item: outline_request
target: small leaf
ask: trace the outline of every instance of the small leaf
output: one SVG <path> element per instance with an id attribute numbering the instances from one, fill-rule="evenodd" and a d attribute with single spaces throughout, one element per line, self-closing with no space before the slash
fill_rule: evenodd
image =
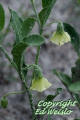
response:
<path id="1" fill-rule="evenodd" d="M 3 28 L 5 23 L 5 15 L 4 10 L 1 4 L 0 5 L 0 32 Z"/>
<path id="2" fill-rule="evenodd" d="M 24 22 L 23 22 L 21 30 L 23 37 L 24 38 L 30 33 L 35 23 L 35 19 L 33 18 L 26 18 L 28 19 L 24 20 Z"/>
<path id="3" fill-rule="evenodd" d="M 78 34 L 74 28 L 70 25 L 66 23 L 64 23 L 64 28 L 66 32 L 68 32 L 71 37 L 71 42 L 75 50 L 80 57 L 80 39 Z"/>
<path id="4" fill-rule="evenodd" d="M 42 6 L 43 8 L 47 7 L 52 4 L 53 1 L 56 1 L 54 0 L 42 0 Z"/>
<path id="5" fill-rule="evenodd" d="M 27 18 L 26 20 L 22 21 L 22 20 L 15 11 L 14 11 L 10 9 L 11 17 L 11 23 L 12 27 L 15 32 L 16 36 L 16 43 L 18 43 L 22 41 L 23 41 L 23 40 L 31 31 L 35 23 L 35 19 L 33 18 Z"/>
<path id="6" fill-rule="evenodd" d="M 56 3 L 56 0 L 49 0 L 49 1 L 47 0 L 46 2 L 45 1 L 42 1 L 42 4 L 43 4 L 43 9 L 40 11 L 40 13 L 39 13 L 39 18 L 42 26 L 45 24 L 51 12 L 51 11 L 55 3 Z M 48 1 L 48 2 L 47 2 Z M 49 3 L 49 4 L 48 4 Z"/>
<path id="7" fill-rule="evenodd" d="M 13 47 L 12 51 L 13 59 L 17 66 L 19 71 L 20 71 L 21 63 L 22 55 L 24 51 L 26 48 L 26 47 L 31 46 L 38 46 L 44 43 L 44 38 L 39 35 L 32 35 L 24 39 L 24 42 L 20 42 L 16 45 Z"/>
<path id="8" fill-rule="evenodd" d="M 13 59 L 17 66 L 20 73 L 21 61 L 22 55 L 27 46 L 27 44 L 22 42 L 20 42 L 20 43 L 14 46 L 12 50 Z"/>
<path id="9" fill-rule="evenodd" d="M 6 108 L 7 108 L 8 104 L 8 101 L 6 97 L 2 97 L 1 102 L 1 107 Z"/>
<path id="10" fill-rule="evenodd" d="M 71 70 L 72 72 L 72 80 L 73 82 L 80 81 L 80 57 L 76 62 L 76 66 L 74 68 L 73 66 Z"/>
<path id="11" fill-rule="evenodd" d="M 30 46 L 38 46 L 44 43 L 45 40 L 44 39 L 42 36 L 35 34 L 34 35 L 30 35 L 30 36 L 25 38 L 24 41 L 24 43 L 25 41 L 27 45 Z"/>
<path id="12" fill-rule="evenodd" d="M 57 96 L 53 95 L 48 95 L 45 100 L 46 101 L 51 101 Z"/>
<path id="13" fill-rule="evenodd" d="M 46 101 L 52 101 L 56 96 L 57 98 L 57 94 L 58 95 L 62 92 L 62 88 L 57 88 L 55 95 L 48 95 L 45 100 Z"/>
<path id="14" fill-rule="evenodd" d="M 64 84 L 68 86 L 72 83 L 72 79 L 67 75 L 54 69 L 53 72 Z"/>
<path id="15" fill-rule="evenodd" d="M 74 94 L 74 97 L 76 101 L 77 101 L 79 106 L 80 106 L 80 96 L 78 94 Z"/>
<path id="16" fill-rule="evenodd" d="M 13 29 L 16 35 L 16 43 L 19 43 L 21 41 L 23 37 L 21 33 L 21 30 L 23 22 L 21 18 L 20 18 L 16 12 L 10 9 L 11 17 L 11 18 L 10 22 Z"/>
<path id="17" fill-rule="evenodd" d="M 60 94 L 61 93 L 63 89 L 61 88 L 57 88 L 57 94 Z"/>
<path id="18" fill-rule="evenodd" d="M 78 82 L 73 83 L 69 86 L 69 90 L 74 93 L 76 93 L 80 92 L 80 81 L 76 81 Z"/>

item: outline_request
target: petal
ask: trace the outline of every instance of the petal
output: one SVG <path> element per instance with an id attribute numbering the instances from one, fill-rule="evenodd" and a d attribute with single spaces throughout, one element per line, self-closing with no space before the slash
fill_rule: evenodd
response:
<path id="1" fill-rule="evenodd" d="M 32 83 L 32 85 L 30 89 L 35 90 L 41 92 L 47 89 L 51 86 L 51 82 L 50 84 L 47 79 L 43 77 L 44 78 L 39 79 L 41 80 L 36 80 L 34 79 Z"/>
<path id="2" fill-rule="evenodd" d="M 62 34 L 55 32 L 54 33 L 52 36 L 50 40 L 51 40 L 51 42 L 55 44 L 60 46 L 63 45 L 71 40 L 71 39 L 68 33 L 67 32 L 63 32 L 63 34 Z"/>

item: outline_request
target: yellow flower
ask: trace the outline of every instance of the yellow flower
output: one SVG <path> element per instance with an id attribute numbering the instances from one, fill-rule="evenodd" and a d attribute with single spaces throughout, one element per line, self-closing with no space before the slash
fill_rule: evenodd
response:
<path id="1" fill-rule="evenodd" d="M 55 44 L 60 46 L 63 45 L 71 40 L 71 39 L 70 35 L 66 32 L 64 30 L 63 24 L 62 23 L 58 23 L 57 29 L 56 32 L 54 32 L 50 40 L 51 40 L 51 42 Z"/>
<path id="2" fill-rule="evenodd" d="M 48 81 L 46 78 L 43 77 L 39 79 L 33 79 L 32 84 L 33 85 L 29 88 L 32 90 L 35 90 L 39 92 L 42 92 L 47 89 L 51 86 L 51 83 L 49 82 Z"/>

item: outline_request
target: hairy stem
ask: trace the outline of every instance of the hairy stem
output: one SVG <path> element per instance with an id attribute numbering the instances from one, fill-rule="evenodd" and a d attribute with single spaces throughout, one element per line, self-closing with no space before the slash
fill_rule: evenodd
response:
<path id="1" fill-rule="evenodd" d="M 29 100 L 31 109 L 32 111 L 32 116 L 33 120 L 37 120 L 35 114 L 35 112 L 33 104 L 32 95 L 26 83 L 23 73 L 21 71 L 20 76 L 20 77 L 24 86 L 24 88 L 25 88 L 28 95 Z"/>
<path id="2" fill-rule="evenodd" d="M 42 33 L 42 29 L 38 15 L 36 9 L 35 5 L 33 0 L 31 0 L 32 7 L 36 17 L 38 25 L 39 25 L 39 32 L 41 36 Z M 40 50 L 40 45 L 37 49 L 37 52 L 35 60 L 35 64 L 37 65 L 39 60 Z M 33 72 L 32 79 L 34 75 L 34 70 Z M 31 82 L 32 84 L 32 81 Z M 34 109 L 34 108 L 33 107 L 33 109 Z"/>
<path id="3" fill-rule="evenodd" d="M 40 22 L 36 9 L 35 5 L 33 0 L 31 0 L 32 7 L 34 12 L 39 26 L 40 26 Z"/>
<path id="4" fill-rule="evenodd" d="M 16 91 L 12 92 L 9 92 L 2 97 L 6 97 L 10 95 L 12 95 L 16 94 L 14 95 L 19 94 L 23 94 L 27 91 Z"/>
<path id="5" fill-rule="evenodd" d="M 16 67 L 17 72 L 18 70 L 16 64 L 14 62 L 10 57 L 4 48 L 0 45 L 0 48 L 1 50 L 5 55 L 8 60 L 15 69 Z"/>

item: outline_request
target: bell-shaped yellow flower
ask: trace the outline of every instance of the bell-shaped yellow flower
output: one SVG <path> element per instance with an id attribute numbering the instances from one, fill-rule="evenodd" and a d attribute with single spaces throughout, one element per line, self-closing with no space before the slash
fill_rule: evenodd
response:
<path id="1" fill-rule="evenodd" d="M 58 23 L 57 29 L 56 32 L 54 32 L 50 40 L 51 40 L 51 42 L 55 44 L 60 46 L 63 45 L 71 40 L 71 39 L 70 35 L 66 32 L 64 30 L 63 24 L 62 23 Z"/>
<path id="2" fill-rule="evenodd" d="M 42 92 L 47 89 L 51 86 L 51 83 L 49 82 L 48 81 L 46 78 L 43 77 L 39 79 L 33 79 L 32 84 L 33 85 L 29 88 L 32 90 L 35 90 L 39 92 Z"/>

